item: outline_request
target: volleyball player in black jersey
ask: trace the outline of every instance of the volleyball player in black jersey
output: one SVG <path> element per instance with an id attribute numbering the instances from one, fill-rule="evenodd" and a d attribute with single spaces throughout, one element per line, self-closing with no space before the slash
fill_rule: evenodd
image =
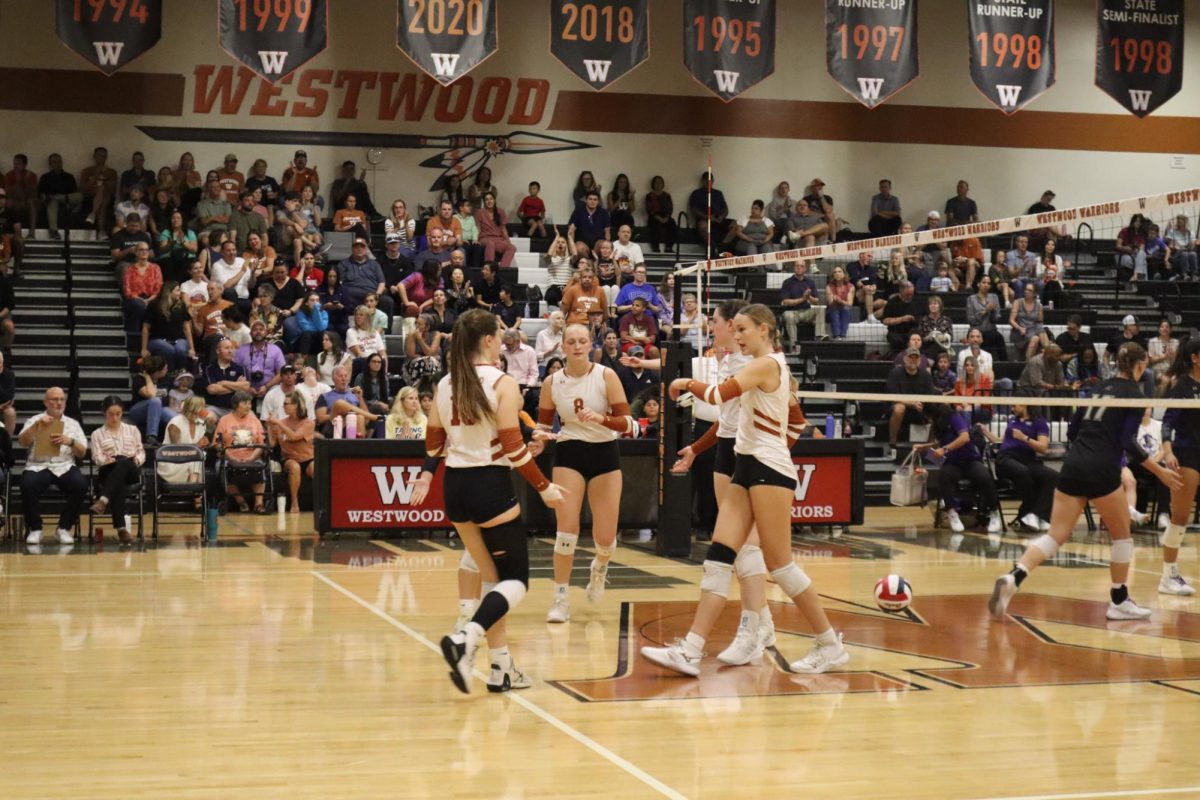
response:
<path id="1" fill-rule="evenodd" d="M 1011 572 L 997 578 L 988 609 L 996 618 L 1002 618 L 1012 597 L 1029 574 L 1046 559 L 1053 557 L 1061 546 L 1070 539 L 1074 527 L 1088 502 L 1092 502 L 1109 529 L 1112 541 L 1110 560 L 1111 591 L 1106 617 L 1111 620 L 1146 619 L 1152 611 L 1139 607 L 1129 596 L 1126 584 L 1134 548 L 1130 533 L 1129 507 L 1121 485 L 1121 453 L 1126 453 L 1131 464 L 1140 463 L 1174 492 L 1183 484 L 1178 474 L 1148 459 L 1135 442 L 1144 408 L 1092 406 L 1079 409 L 1071 420 L 1070 428 L 1074 435 L 1055 490 L 1049 532 L 1034 539 Z M 1145 399 L 1138 384 L 1148 365 L 1147 353 L 1138 343 L 1126 343 L 1121 346 L 1116 356 L 1117 376 L 1100 382 L 1093 395 L 1096 399 Z"/>
<path id="2" fill-rule="evenodd" d="M 1179 471 L 1182 483 L 1181 488 L 1171 490 L 1171 520 L 1159 537 L 1163 552 L 1163 567 L 1158 589 L 1159 593 L 1184 596 L 1194 595 L 1195 589 L 1180 575 L 1177 560 L 1200 481 L 1200 409 L 1192 408 L 1182 409 L 1173 407 L 1167 409 L 1162 422 L 1163 461 L 1168 467 Z M 1169 373 L 1174 382 L 1166 394 L 1169 399 L 1200 400 L 1200 338 L 1190 338 L 1180 346 Z"/>

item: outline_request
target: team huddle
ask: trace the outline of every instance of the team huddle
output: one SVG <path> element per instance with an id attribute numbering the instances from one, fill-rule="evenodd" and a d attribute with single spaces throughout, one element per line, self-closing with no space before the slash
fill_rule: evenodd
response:
<path id="1" fill-rule="evenodd" d="M 441 459 L 445 459 L 444 490 L 447 515 L 466 547 L 459 566 L 459 619 L 440 645 L 456 688 L 468 693 L 476 650 L 486 641 L 490 666 L 487 690 L 503 692 L 532 685 L 509 652 L 504 619 L 523 600 L 529 585 L 528 535 L 509 472 L 516 469 L 555 514 L 554 587 L 545 621 L 560 624 L 570 620 L 569 584 L 585 498 L 590 506 L 594 547 L 586 593 L 588 602 L 600 603 L 616 544 L 622 480 L 617 439 L 635 426 L 620 381 L 612 370 L 590 361 L 591 334 L 583 325 L 569 325 L 562 336 L 566 365 L 542 386 L 536 426 L 524 434 L 520 422 L 522 399 L 516 381 L 497 368 L 502 334 L 494 315 L 475 309 L 460 316 L 454 326 L 449 372 L 439 383 L 427 430 L 427 459 L 412 499 L 422 503 Z M 730 299 L 716 308 L 711 328 L 719 361 L 716 385 L 680 378 L 668 385 L 670 399 L 684 403 L 700 400 L 719 408 L 719 422 L 680 454 L 673 471 L 688 471 L 698 453 L 715 446 L 714 488 L 719 510 L 712 540 L 703 563 L 699 603 L 686 635 L 673 643 L 641 648 L 645 659 L 685 676 L 698 676 L 706 642 L 724 609 L 735 573 L 739 582 L 742 611 L 734 640 L 716 656 L 723 665 L 752 665 L 775 643 L 775 630 L 766 597 L 767 573 L 794 603 L 814 635 L 810 652 L 789 666 L 794 673 L 817 674 L 846 664 L 851 656 L 826 615 L 813 581 L 791 556 L 791 509 L 797 478 L 790 450 L 806 424 L 784 355 L 780 352 L 775 315 L 765 306 Z M 1141 464 L 1171 490 L 1171 524 L 1163 534 L 1164 580 L 1172 594 L 1191 594 L 1192 587 L 1179 575 L 1176 560 L 1200 478 L 1200 409 L 1169 409 L 1163 422 L 1163 451 L 1155 461 L 1136 444 L 1143 408 L 1091 406 L 1080 409 L 1072 421 L 1072 444 L 1057 482 L 1048 531 L 1033 540 L 1012 571 L 997 579 L 988 607 L 1000 618 L 1025 578 L 1067 541 L 1087 503 L 1093 503 L 1112 534 L 1110 620 L 1146 619 L 1151 613 L 1131 599 L 1126 585 L 1134 548 L 1121 476 L 1123 461 Z M 1148 356 L 1138 344 L 1125 344 L 1117 355 L 1118 374 L 1098 386 L 1097 398 L 1142 398 L 1138 384 Z M 1200 340 L 1181 347 L 1172 398 L 1200 399 Z M 534 460 L 551 440 L 556 441 L 552 480 L 544 475 Z"/>

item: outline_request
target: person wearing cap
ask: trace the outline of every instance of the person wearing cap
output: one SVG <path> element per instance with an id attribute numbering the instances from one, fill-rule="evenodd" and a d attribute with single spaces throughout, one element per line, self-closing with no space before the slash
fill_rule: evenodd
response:
<path id="1" fill-rule="evenodd" d="M 950 227 L 976 222 L 979 220 L 978 210 L 976 202 L 968 196 L 969 186 L 967 180 L 958 180 L 956 187 L 956 195 L 946 201 L 945 206 L 946 225 Z"/>
<path id="2" fill-rule="evenodd" d="M 903 363 L 892 368 L 887 377 L 886 387 L 888 394 L 907 395 L 937 394 L 929 371 L 920 369 L 922 354 L 918 347 L 908 347 L 903 353 Z M 889 443 L 894 450 L 896 449 L 902 424 L 924 424 L 924 404 L 920 402 L 910 403 L 897 402 L 893 404 L 889 424 Z M 898 464 L 902 459 L 902 455 L 898 450 L 894 457 Z"/>
<path id="3" fill-rule="evenodd" d="M 255 210 L 256 202 L 253 190 L 246 189 L 241 192 L 237 200 L 237 207 L 232 210 L 229 217 L 228 230 L 233 234 L 238 252 L 244 252 L 249 249 L 248 244 L 248 238 L 251 233 L 257 233 L 264 244 L 268 234 L 268 222 Z"/>
<path id="4" fill-rule="evenodd" d="M 1147 337 L 1140 332 L 1137 318 L 1133 315 L 1126 315 L 1121 321 L 1122 329 L 1111 338 L 1107 343 L 1104 355 L 1104 363 L 1115 370 L 1116 356 L 1120 346 L 1128 342 L 1135 342 L 1148 352 L 1149 346 Z M 1149 398 L 1154 396 L 1155 384 L 1153 370 L 1146 369 L 1141 382 L 1144 395 Z"/>
<path id="5" fill-rule="evenodd" d="M 416 255 L 410 250 L 406 253 L 403 246 L 403 237 L 397 232 L 385 234 L 385 251 L 379 259 L 379 263 L 384 275 L 385 283 L 390 293 L 398 295 L 398 286 L 404 279 L 414 271 L 414 264 L 411 258 Z"/>
<path id="6" fill-rule="evenodd" d="M 360 212 L 366 214 L 369 219 L 377 219 L 381 218 L 370 197 L 368 186 L 365 182 L 366 170 L 362 170 L 361 174 L 355 177 L 356 165 L 354 161 L 348 160 L 342 163 L 340 176 L 330 184 L 330 203 L 335 212 L 347 207 L 347 200 L 351 195 L 356 198 L 357 207 Z"/>
<path id="7" fill-rule="evenodd" d="M 261 397 L 281 380 L 279 373 L 285 364 L 285 359 L 279 347 L 267 340 L 267 323 L 257 319 L 251 323 L 250 330 L 251 341 L 237 349 L 233 361 L 243 368 L 250 381 L 251 394 L 256 397 Z"/>
<path id="8" fill-rule="evenodd" d="M 348 299 L 350 308 L 362 305 L 368 293 L 375 292 L 379 297 L 379 308 L 388 316 L 389 324 L 394 315 L 395 306 L 392 296 L 387 291 L 384 273 L 378 262 L 373 259 L 368 250 L 368 240 L 360 235 L 353 240 L 351 255 L 338 264 L 338 271 L 342 287 Z"/>
<path id="9" fill-rule="evenodd" d="M 889 179 L 880 179 L 879 184 L 879 193 L 873 196 L 870 205 L 870 216 L 868 224 L 869 231 L 875 236 L 882 236 L 895 235 L 900 229 L 902 222 L 902 213 L 899 199 L 891 193 L 892 183 Z"/>
<path id="10" fill-rule="evenodd" d="M 295 367 L 290 364 L 284 364 L 279 371 L 279 382 L 268 390 L 263 396 L 259 416 L 264 423 L 283 419 L 286 415 L 284 408 L 284 401 L 286 397 L 296 390 L 298 377 Z"/>
<path id="11" fill-rule="evenodd" d="M 311 187 L 316 193 L 320 187 L 320 181 L 316 167 L 309 167 L 307 161 L 307 153 L 303 150 L 297 150 L 294 155 L 293 162 L 285 171 L 282 178 L 282 187 L 285 192 L 294 192 L 299 193 L 307 186 Z"/>
<path id="12" fill-rule="evenodd" d="M 832 197 L 824 193 L 825 183 L 821 178 L 814 178 L 810 182 L 805 191 L 804 199 L 813 213 L 821 217 L 828 226 L 828 241 L 835 241 L 838 226 Z"/>
<path id="13" fill-rule="evenodd" d="M 231 205 L 235 204 L 240 200 L 245 183 L 245 176 L 237 170 L 238 158 L 236 154 L 230 153 L 225 156 L 222 169 L 217 170 L 217 178 L 226 199 Z"/>
<path id="14" fill-rule="evenodd" d="M 659 372 L 655 370 L 647 369 L 645 364 L 647 357 L 644 348 L 639 345 L 635 345 L 622 355 L 615 370 L 624 390 L 626 397 L 636 397 L 641 393 L 653 387 L 657 387 L 661 382 Z"/>

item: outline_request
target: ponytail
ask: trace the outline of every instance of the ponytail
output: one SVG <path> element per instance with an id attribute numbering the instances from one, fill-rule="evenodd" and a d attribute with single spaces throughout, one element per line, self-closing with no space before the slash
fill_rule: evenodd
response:
<path id="1" fill-rule="evenodd" d="M 488 335 L 497 335 L 499 328 L 498 318 L 490 312 L 480 308 L 469 310 L 457 318 L 452 331 L 450 359 L 451 397 L 460 419 L 465 424 L 472 424 L 483 419 L 494 419 L 495 411 L 489 404 L 475 366 L 483 340 Z"/>

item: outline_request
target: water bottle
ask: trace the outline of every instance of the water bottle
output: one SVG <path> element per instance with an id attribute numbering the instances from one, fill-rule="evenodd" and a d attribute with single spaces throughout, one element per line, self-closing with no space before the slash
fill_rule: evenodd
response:
<path id="1" fill-rule="evenodd" d="M 219 515 L 217 507 L 209 507 L 206 511 L 206 528 L 208 541 L 212 542 L 216 541 L 218 537 L 219 521 Z"/>
<path id="2" fill-rule="evenodd" d="M 835 421 L 833 416 L 830 412 L 826 414 L 824 433 L 826 438 L 835 438 Z"/>
<path id="3" fill-rule="evenodd" d="M 333 421 L 333 439 L 339 439 L 343 438 L 343 431 L 344 419 L 340 416 L 336 416 Z"/>
<path id="4" fill-rule="evenodd" d="M 357 439 L 358 425 L 358 416 L 355 414 L 348 414 L 345 420 L 346 426 L 345 438 L 353 440 Z"/>

